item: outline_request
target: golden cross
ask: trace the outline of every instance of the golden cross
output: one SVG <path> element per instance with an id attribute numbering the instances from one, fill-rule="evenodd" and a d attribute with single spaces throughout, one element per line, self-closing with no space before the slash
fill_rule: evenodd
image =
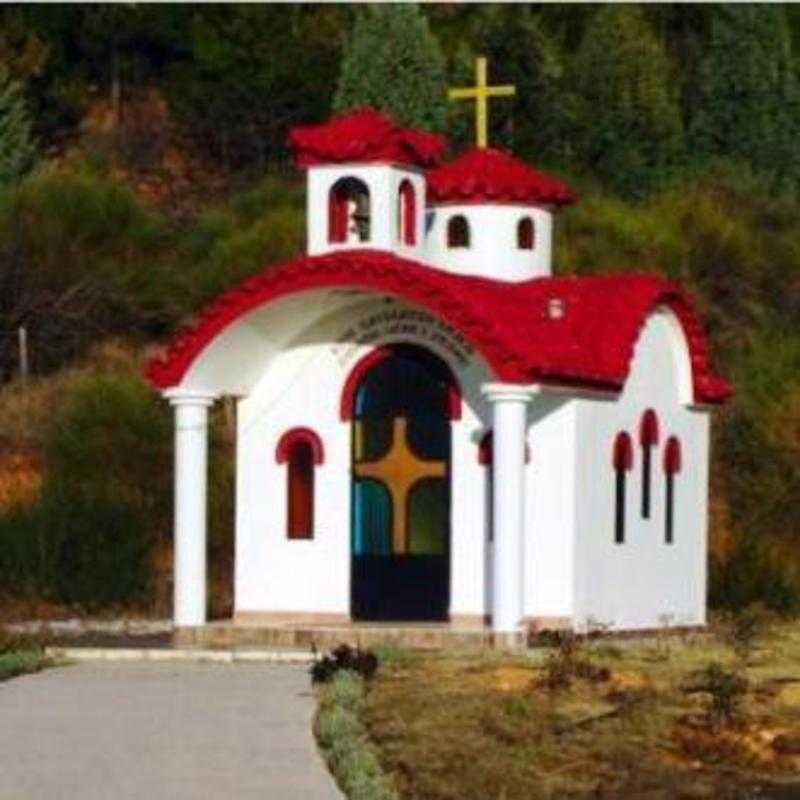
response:
<path id="1" fill-rule="evenodd" d="M 355 474 L 362 478 L 373 478 L 381 481 L 392 496 L 393 506 L 393 526 L 392 537 L 394 554 L 404 554 L 408 552 L 407 517 L 408 496 L 416 483 L 425 478 L 446 476 L 446 462 L 419 459 L 410 448 L 407 442 L 407 418 L 398 417 L 393 420 L 393 436 L 390 450 L 378 461 L 357 463 L 354 468 Z"/>
<path id="2" fill-rule="evenodd" d="M 476 143 L 479 148 L 484 148 L 488 146 L 488 97 L 514 96 L 516 92 L 516 87 L 512 85 L 492 86 L 487 86 L 487 59 L 479 56 L 476 61 L 476 86 L 450 89 L 447 97 L 452 100 L 474 99 L 476 103 Z"/>

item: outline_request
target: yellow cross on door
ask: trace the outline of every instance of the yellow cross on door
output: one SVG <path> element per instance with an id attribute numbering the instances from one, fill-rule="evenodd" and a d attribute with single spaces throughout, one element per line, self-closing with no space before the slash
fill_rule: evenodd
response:
<path id="1" fill-rule="evenodd" d="M 362 462 L 355 465 L 354 470 L 357 477 L 377 479 L 385 485 L 393 499 L 393 554 L 402 555 L 408 552 L 409 546 L 407 526 L 408 500 L 411 490 L 418 481 L 427 478 L 446 476 L 446 465 L 444 461 L 431 461 L 418 458 L 410 448 L 407 442 L 407 418 L 398 417 L 393 419 L 393 437 L 390 449 L 380 460 L 371 462 Z"/>
<path id="2" fill-rule="evenodd" d="M 476 104 L 476 143 L 479 148 L 485 148 L 488 144 L 488 98 L 492 97 L 511 96 L 515 95 L 516 89 L 513 85 L 487 86 L 487 59 L 479 56 L 476 61 L 476 86 L 450 89 L 448 95 L 449 100 L 457 100 L 474 99 Z"/>

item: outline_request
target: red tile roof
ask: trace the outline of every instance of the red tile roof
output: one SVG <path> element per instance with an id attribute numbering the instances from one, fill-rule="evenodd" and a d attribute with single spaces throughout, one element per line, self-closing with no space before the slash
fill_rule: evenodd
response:
<path id="1" fill-rule="evenodd" d="M 289 135 L 289 145 L 294 152 L 299 166 L 306 167 L 328 163 L 383 162 L 408 164 L 423 167 L 431 167 L 438 163 L 446 144 L 444 137 L 399 126 L 387 116 L 370 107 L 366 107 L 317 125 L 299 126 L 292 129 Z"/>
<path id="2" fill-rule="evenodd" d="M 427 172 L 428 203 L 450 202 L 455 203 L 530 203 L 561 206 L 575 202 L 578 198 L 567 185 L 548 175 L 538 171 L 504 151 L 492 148 L 476 148 L 465 153 L 452 162 Z"/>
<path id="3" fill-rule="evenodd" d="M 689 297 L 679 285 L 656 275 L 628 274 L 601 276 L 540 278 L 516 284 L 452 274 L 381 251 L 358 249 L 300 258 L 267 269 L 226 293 L 201 312 L 194 324 L 175 335 L 164 354 L 150 362 L 146 373 L 153 384 L 161 389 L 179 385 L 192 364 L 217 335 L 248 312 L 284 296 L 318 288 L 353 288 L 395 295 L 429 310 L 464 336 L 482 356 L 498 380 L 512 382 L 541 382 L 620 390 L 628 376 L 638 335 L 650 312 L 663 305 L 672 309 L 684 329 L 691 360 L 695 401 L 699 403 L 721 403 L 731 395 L 732 387 L 713 372 L 708 340 Z"/>

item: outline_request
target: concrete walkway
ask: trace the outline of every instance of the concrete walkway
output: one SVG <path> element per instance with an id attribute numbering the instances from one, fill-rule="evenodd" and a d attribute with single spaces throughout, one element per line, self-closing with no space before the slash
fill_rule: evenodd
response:
<path id="1" fill-rule="evenodd" d="M 342 798 L 316 750 L 311 730 L 313 704 L 306 667 L 292 665 L 129 663 L 79 663 L 0 683 L 0 799 L 69 800 L 205 800 L 251 798 L 262 800 L 338 800 Z"/>

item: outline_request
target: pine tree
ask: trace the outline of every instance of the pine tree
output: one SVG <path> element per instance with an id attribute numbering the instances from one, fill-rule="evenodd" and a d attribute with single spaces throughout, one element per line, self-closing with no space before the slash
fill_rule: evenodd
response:
<path id="1" fill-rule="evenodd" d="M 716 6 L 711 25 L 710 41 L 701 66 L 698 84 L 690 100 L 688 139 L 693 159 L 700 165 L 715 156 L 748 162 L 757 172 L 773 174 L 783 180 L 797 177 L 799 171 L 797 138 L 800 133 L 798 86 L 796 68 L 792 59 L 790 29 L 784 8 L 780 5 L 743 5 Z"/>
<path id="2" fill-rule="evenodd" d="M 4 186 L 15 182 L 27 172 L 33 164 L 36 150 L 31 131 L 31 123 L 20 85 L 14 80 L 5 66 L 0 64 L 0 186 Z"/>
<path id="3" fill-rule="evenodd" d="M 630 5 L 609 5 L 600 9 L 588 24 L 573 65 L 574 98 L 566 98 L 565 102 L 573 115 L 573 132 L 577 160 L 591 171 L 612 190 L 631 197 L 642 197 L 652 192 L 675 172 L 685 157 L 685 144 L 681 115 L 670 63 L 663 47 L 649 26 L 640 9 Z"/>
<path id="4" fill-rule="evenodd" d="M 380 4 L 363 8 L 357 19 L 351 36 L 345 47 L 338 87 L 334 100 L 334 108 L 340 112 L 362 106 L 370 105 L 386 112 L 401 124 L 437 131 L 443 131 L 447 106 L 445 64 L 439 44 L 429 29 L 427 19 L 415 5 Z"/>
<path id="5" fill-rule="evenodd" d="M 469 45 L 464 44 L 456 54 L 453 79 L 458 85 L 473 85 L 475 56 L 487 56 L 489 63 L 489 82 L 493 84 L 512 84 L 517 87 L 514 97 L 491 102 L 489 143 L 501 146 L 538 164 L 561 164 L 564 160 L 564 139 L 561 134 L 562 120 L 560 98 L 563 65 L 559 48 L 545 30 L 539 17 L 527 6 L 495 4 L 477 6 L 470 18 Z M 473 110 L 466 102 L 451 105 L 452 129 L 467 132 L 469 144 L 474 144 Z"/>

